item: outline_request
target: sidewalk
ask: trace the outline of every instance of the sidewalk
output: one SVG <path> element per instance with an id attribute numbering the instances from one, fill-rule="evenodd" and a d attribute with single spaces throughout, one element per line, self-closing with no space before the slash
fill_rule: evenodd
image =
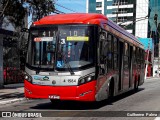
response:
<path id="1" fill-rule="evenodd" d="M 146 79 L 149 79 L 147 80 L 152 79 L 160 79 L 160 77 L 146 77 Z"/>
<path id="2" fill-rule="evenodd" d="M 15 102 L 25 100 L 24 95 L 24 83 L 19 83 L 15 84 L 12 84 L 4 85 L 4 88 L 1 88 L 0 91 L 0 105 L 2 105 Z"/>

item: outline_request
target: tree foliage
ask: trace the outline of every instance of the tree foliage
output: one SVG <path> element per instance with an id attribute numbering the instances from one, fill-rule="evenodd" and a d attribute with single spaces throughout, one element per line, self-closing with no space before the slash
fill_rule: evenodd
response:
<path id="1" fill-rule="evenodd" d="M 4 63 L 4 68 L 7 67 L 17 67 L 22 65 L 23 68 L 20 69 L 24 69 L 24 66 L 27 47 L 27 41 L 25 33 L 20 32 L 20 28 L 27 27 L 29 26 L 24 26 L 27 21 L 27 16 L 31 15 L 32 16 L 34 17 L 34 20 L 37 20 L 51 13 L 52 12 L 54 12 L 54 2 L 51 0 L 0 0 L 0 28 L 3 23 L 4 23 L 6 19 L 14 26 L 18 34 L 16 37 L 14 35 L 4 39 L 3 37 L 3 51 L 4 57 L 3 55 Z"/>
<path id="2" fill-rule="evenodd" d="M 47 15 L 51 13 L 52 12 L 54 12 L 55 8 L 54 7 L 53 0 L 25 0 L 25 3 L 28 3 L 29 7 L 28 6 L 29 9 L 28 10 L 29 14 L 33 14 L 36 19 L 38 19 L 42 18 L 42 17 Z"/>
<path id="3" fill-rule="evenodd" d="M 26 13 L 26 10 L 18 0 L 2 0 L 2 9 L 3 13 L 1 13 L 1 17 L 4 16 L 2 17 L 7 17 L 7 18 L 10 22 L 15 24 L 16 26 L 20 26 L 24 24 L 24 21 L 23 20 Z"/>
<path id="4" fill-rule="evenodd" d="M 51 13 L 52 12 L 54 12 L 54 2 L 51 0 L 1 0 L 0 5 L 0 21 L 1 19 L 1 22 L 4 17 L 8 17 L 6 18 L 17 27 L 22 26 L 23 26 L 24 22 L 24 18 L 26 14 L 28 15 L 33 14 L 35 18 L 35 19 L 39 19 Z"/>

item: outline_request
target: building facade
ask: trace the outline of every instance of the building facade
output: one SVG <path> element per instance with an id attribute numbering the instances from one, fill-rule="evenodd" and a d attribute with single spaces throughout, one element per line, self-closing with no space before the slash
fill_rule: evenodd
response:
<path id="1" fill-rule="evenodd" d="M 110 19 L 118 24 L 124 28 L 129 32 L 133 34 L 138 37 L 147 38 L 148 32 L 148 4 L 149 4 L 148 0 L 87 0 L 87 7 L 88 11 L 87 11 L 89 14 L 92 8 L 92 12 L 100 13 L 105 15 Z M 97 6 L 94 8 L 95 10 L 94 12 L 93 8 L 94 6 Z M 95 4 L 97 5 L 92 5 Z"/>
<path id="2" fill-rule="evenodd" d="M 149 20 L 148 25 L 148 37 L 151 37 L 153 39 L 154 43 L 154 53 L 153 58 L 154 56 L 153 69 L 153 76 L 156 76 L 159 70 L 160 73 L 160 14 L 159 9 L 160 11 L 160 1 L 158 0 L 149 0 L 149 15 L 148 15 L 149 17 L 148 22 Z"/>
<path id="3" fill-rule="evenodd" d="M 96 0 L 86 0 L 86 13 L 96 13 Z"/>
<path id="4" fill-rule="evenodd" d="M 105 15 L 110 19 L 118 24 L 129 32 L 136 36 L 140 38 L 152 38 L 153 44 L 152 59 L 153 63 L 152 73 L 154 77 L 157 73 L 158 70 L 160 73 L 160 11 L 159 13 L 160 7 L 160 1 L 158 0 L 92 0 L 87 0 L 88 2 L 89 3 L 96 4 L 95 11 L 93 12 L 98 13 L 100 13 Z M 90 4 L 87 4 L 88 9 L 90 9 Z M 93 6 L 92 8 L 92 13 L 93 11 Z"/>

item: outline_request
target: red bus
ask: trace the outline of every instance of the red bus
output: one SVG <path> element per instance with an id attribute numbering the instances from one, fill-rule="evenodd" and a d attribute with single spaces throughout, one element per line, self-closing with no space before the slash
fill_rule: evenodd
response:
<path id="1" fill-rule="evenodd" d="M 27 55 L 25 71 L 26 71 L 25 80 L 25 98 L 36 98 L 49 99 L 53 102 L 59 100 L 92 101 L 100 101 L 120 94 L 130 90 L 137 90 L 139 85 L 142 85 L 144 81 L 144 68 L 145 70 L 144 62 L 145 64 L 144 55 L 145 53 L 143 45 L 139 42 L 137 38 L 120 27 L 110 20 L 105 16 L 101 14 L 89 14 L 78 13 L 74 14 L 62 14 L 46 16 L 38 21 L 34 22 L 30 28 L 29 33 L 28 51 Z"/>

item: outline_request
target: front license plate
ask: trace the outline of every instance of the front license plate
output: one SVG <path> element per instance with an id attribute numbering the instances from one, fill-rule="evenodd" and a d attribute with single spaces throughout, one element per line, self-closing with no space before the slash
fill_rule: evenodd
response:
<path id="1" fill-rule="evenodd" d="M 60 99 L 60 96 L 56 95 L 49 95 L 49 99 Z"/>

